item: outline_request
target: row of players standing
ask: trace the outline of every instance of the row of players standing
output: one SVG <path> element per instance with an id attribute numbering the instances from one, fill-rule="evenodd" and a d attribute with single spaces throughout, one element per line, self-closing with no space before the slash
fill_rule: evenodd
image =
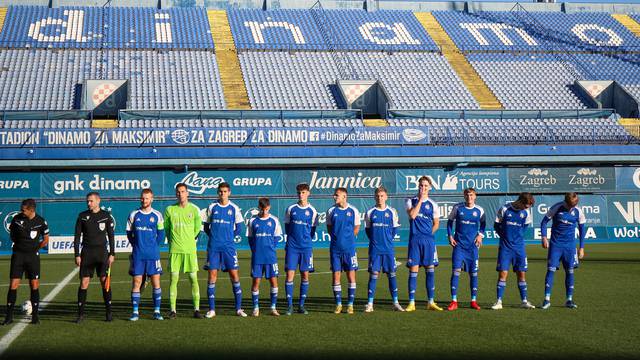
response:
<path id="1" fill-rule="evenodd" d="M 169 243 L 170 299 L 169 318 L 176 318 L 177 285 L 180 273 L 188 274 L 191 285 L 195 317 L 200 319 L 200 292 L 197 280 L 196 240 L 202 226 L 199 208 L 188 201 L 188 193 L 186 184 L 177 184 L 176 190 L 177 203 L 168 207 L 163 215 L 152 207 L 153 193 L 149 188 L 142 191 L 140 208 L 130 214 L 127 224 L 127 236 L 133 248 L 129 272 L 133 279 L 131 298 L 133 313 L 130 320 L 139 320 L 140 291 L 145 277 L 151 278 L 154 309 L 153 318 L 162 321 L 160 277 L 162 270 L 159 247 L 166 237 Z M 394 311 L 414 311 L 418 272 L 420 266 L 426 268 L 427 309 L 439 311 L 443 310 L 435 301 L 435 267 L 439 264 L 434 235 L 439 225 L 439 206 L 428 197 L 432 184 L 428 177 L 421 177 L 417 196 L 406 200 L 406 209 L 411 223 L 407 256 L 409 304 L 404 309 L 399 305 L 393 240 L 400 226 L 397 211 L 386 204 L 388 195 L 384 186 L 375 190 L 375 205 L 365 213 L 365 230 L 370 241 L 368 299 L 364 312 L 372 312 L 377 279 L 381 272 L 387 273 Z M 100 277 L 106 309 L 106 321 L 112 321 L 111 290 L 108 283 L 107 272 L 114 260 L 114 223 L 109 213 L 100 209 L 100 197 L 96 192 L 87 195 L 87 210 L 78 215 L 74 241 L 75 262 L 80 268 L 80 286 L 78 290 L 78 323 L 83 320 L 87 289 L 94 272 Z M 231 192 L 229 184 L 223 183 L 218 186 L 218 199 L 208 207 L 204 229 L 209 238 L 205 268 L 208 272 L 207 293 L 209 309 L 204 317 L 214 318 L 217 275 L 220 270 L 228 273 L 232 283 L 237 316 L 248 316 L 241 307 L 242 299 L 238 260 L 234 238 L 243 233 L 243 221 L 239 207 L 229 200 Z M 543 235 L 542 246 L 549 249 L 543 309 L 549 308 L 554 273 L 562 262 L 566 272 L 567 307 L 576 308 L 573 298 L 573 270 L 584 255 L 584 216 L 577 206 L 578 198 L 575 193 L 567 193 L 564 200 L 550 208 L 541 225 L 544 235 L 549 221 L 553 221 L 550 243 Z M 484 210 L 475 203 L 477 192 L 471 188 L 464 191 L 465 201 L 454 206 L 448 218 L 447 234 L 452 248 L 451 302 L 447 310 L 458 309 L 457 291 L 460 273 L 466 270 L 470 274 L 471 307 L 480 310 L 476 300 L 478 284 L 478 250 L 481 245 L 486 224 Z M 21 211 L 10 224 L 11 238 L 14 243 L 5 324 L 12 323 L 17 290 L 22 274 L 26 272 L 31 284 L 32 323 L 38 323 L 39 250 L 48 243 L 48 227 L 45 220 L 35 213 L 35 202 L 29 199 L 22 202 Z M 312 245 L 318 219 L 317 212 L 308 201 L 310 192 L 308 184 L 299 184 L 297 188 L 298 202 L 287 208 L 284 221 L 287 240 L 285 260 L 287 315 L 293 314 L 293 282 L 296 270 L 300 271 L 301 279 L 298 312 L 306 315 L 305 302 L 309 286 L 309 273 L 314 271 Z M 499 208 L 494 227 L 499 236 L 497 300 L 492 309 L 501 309 L 508 271 L 512 266 L 517 275 L 523 309 L 535 308 L 528 300 L 525 274 L 527 270 L 524 231 L 532 222 L 531 209 L 535 199 L 530 193 L 521 193 L 518 200 Z M 347 202 L 347 189 L 337 188 L 334 194 L 335 204 L 327 212 L 327 228 L 331 237 L 330 257 L 336 313 L 342 313 L 341 273 L 346 272 L 348 283 L 347 313 L 354 313 L 357 261 L 355 239 L 360 229 L 360 213 Z M 246 232 L 252 252 L 251 264 L 253 316 L 259 316 L 259 283 L 264 276 L 270 281 L 271 314 L 277 316 L 278 274 L 276 247 L 282 236 L 279 220 L 270 213 L 269 198 L 259 198 L 259 214 L 251 219 Z M 575 246 L 575 227 L 579 229 L 580 244 L 578 253 Z"/>

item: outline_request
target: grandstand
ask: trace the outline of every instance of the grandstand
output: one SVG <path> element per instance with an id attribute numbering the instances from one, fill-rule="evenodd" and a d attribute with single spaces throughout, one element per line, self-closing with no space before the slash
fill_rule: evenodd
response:
<path id="1" fill-rule="evenodd" d="M 254 215 L 257 196 L 271 197 L 272 213 L 283 219 L 285 207 L 294 201 L 298 182 L 310 184 L 313 205 L 321 212 L 333 205 L 333 189 L 341 185 L 349 189 L 349 202 L 364 214 L 378 185 L 387 187 L 390 205 L 401 210 L 406 197 L 415 195 L 419 178 L 426 174 L 433 179 L 432 197 L 439 203 L 442 223 L 436 234 L 437 245 L 447 245 L 445 218 L 466 187 L 478 190 L 478 203 L 490 214 L 522 191 L 535 193 L 534 226 L 527 230 L 527 241 L 539 247 L 541 217 L 566 192 L 579 192 L 588 227 L 587 243 L 638 242 L 640 219 L 640 4 L 521 3 L 461 1 L 333 0 L 0 0 L 0 221 L 0 255 L 12 252 L 6 228 L 23 198 L 35 198 L 51 229 L 50 255 L 74 252 L 70 216 L 85 207 L 85 193 L 97 190 L 116 221 L 117 252 L 131 251 L 123 227 L 143 188 L 153 188 L 157 210 L 173 203 L 175 183 L 187 183 L 190 199 L 202 209 L 210 203 L 220 182 L 229 182 L 244 218 Z M 600 329 L 582 317 L 560 318 L 581 332 L 586 323 L 591 337 L 580 338 L 585 355 L 603 342 Z M 634 341 L 618 342 L 617 331 L 608 331 L 611 340 L 594 354 L 630 357 L 638 351 Z M 460 334 L 460 314 L 442 342 L 449 345 L 451 336 L 495 335 L 495 329 L 467 327 Z M 313 247 L 328 248 L 329 238 L 322 215 Z M 550 350 L 566 344 L 555 344 L 547 349 L 523 348 L 523 356 L 556 357 Z M 409 219 L 400 210 L 399 248 L 407 244 Z M 493 355 L 495 339 L 482 338 L 480 355 Z M 618 266 L 638 265 L 629 246 Z M 489 223 L 483 244 L 494 246 L 498 238 Z M 599 272 L 603 282 L 591 284 L 599 294 L 608 285 L 609 273 Z M 355 241 L 358 248 L 369 245 L 363 230 Z M 621 290 L 605 294 L 624 299 L 636 298 Z M 131 326 L 117 336 L 138 339 Z M 232 354 L 240 343 L 235 335 L 226 350 Z M 364 351 L 383 345 L 367 338 Z M 547 269 L 539 248 L 537 269 Z M 135 343 L 117 340 L 118 347 L 134 348 Z M 374 333 L 363 325 L 354 336 Z M 203 234 L 196 243 L 203 251 L 207 240 Z M 239 250 L 250 248 L 245 238 L 238 241 Z M 623 312 L 636 308 L 628 304 L 612 310 Z M 60 281 L 66 268 L 56 263 Z M 533 320 L 534 325 L 547 328 L 547 321 Z M 67 342 L 50 348 L 66 351 Z M 313 296 L 327 297 L 319 286 Z M 256 326 L 256 333 L 276 333 Z M 312 340 L 306 345 L 329 347 Z M 314 354 L 302 346 L 300 353 Z M 434 318 L 420 318 L 425 325 Z M 72 300 L 76 293 L 61 295 Z M 558 343 L 566 341 L 552 333 Z"/>

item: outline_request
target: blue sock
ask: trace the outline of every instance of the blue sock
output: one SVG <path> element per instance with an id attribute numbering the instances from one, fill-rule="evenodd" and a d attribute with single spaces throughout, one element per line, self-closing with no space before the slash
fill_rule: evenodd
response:
<path id="1" fill-rule="evenodd" d="M 209 303 L 209 310 L 214 311 L 215 311 L 215 300 L 216 284 L 214 283 L 209 283 L 207 289 L 208 305 Z"/>
<path id="2" fill-rule="evenodd" d="M 271 301 L 271 308 L 274 309 L 276 308 L 278 296 L 278 288 L 276 287 L 272 288 L 271 289 L 270 299 Z"/>
<path id="3" fill-rule="evenodd" d="M 368 285 L 368 303 L 372 304 L 374 300 L 376 288 L 377 284 L 378 274 L 370 274 Z"/>
<path id="4" fill-rule="evenodd" d="M 502 301 L 503 296 L 506 288 L 506 281 L 498 280 L 497 287 L 497 300 Z"/>
<path id="5" fill-rule="evenodd" d="M 139 313 L 140 293 L 141 292 L 132 292 L 131 295 L 131 300 L 134 314 L 138 314 Z"/>
<path id="6" fill-rule="evenodd" d="M 432 266 L 431 268 L 427 268 L 426 273 L 426 284 L 428 301 L 431 302 L 435 301 L 434 300 L 435 294 L 435 270 Z"/>
<path id="7" fill-rule="evenodd" d="M 475 301 L 477 300 L 478 286 L 478 274 L 479 273 L 475 272 L 470 274 L 470 278 L 471 296 L 471 301 Z"/>
<path id="8" fill-rule="evenodd" d="M 255 309 L 259 308 L 259 290 L 255 291 L 252 291 L 252 298 L 253 308 Z M 236 303 L 236 309 L 238 308 Z"/>
<path id="9" fill-rule="evenodd" d="M 235 297 L 235 305 L 236 311 L 240 310 L 242 305 L 242 292 L 240 284 L 240 282 L 233 282 L 233 290 Z"/>
<path id="10" fill-rule="evenodd" d="M 554 277 L 554 276 L 556 269 L 554 268 L 549 268 L 546 274 L 545 279 L 545 300 L 550 300 L 551 293 L 553 285 Z"/>
<path id="11" fill-rule="evenodd" d="M 573 269 L 570 269 L 566 270 L 566 276 L 565 280 L 566 294 L 567 300 L 572 300 L 574 288 L 574 271 Z"/>
<path id="12" fill-rule="evenodd" d="M 160 311 L 162 295 L 161 296 L 162 293 L 161 288 L 154 288 L 153 291 L 153 295 L 152 293 L 153 298 L 154 312 L 159 313 Z"/>
<path id="13" fill-rule="evenodd" d="M 450 279 L 451 293 L 452 301 L 457 301 L 457 291 L 459 283 L 460 270 L 456 269 L 452 272 L 451 281 Z"/>
<path id="14" fill-rule="evenodd" d="M 356 283 L 349 283 L 348 294 L 348 305 L 353 305 L 355 300 L 356 287 Z"/>
<path id="15" fill-rule="evenodd" d="M 397 281 L 396 274 L 394 271 L 393 273 L 389 273 L 388 278 L 389 286 L 389 290 L 391 294 L 393 303 L 398 303 L 398 294 Z"/>
<path id="16" fill-rule="evenodd" d="M 334 284 L 333 287 L 333 291 L 336 305 L 340 305 L 342 304 L 341 297 L 342 292 L 341 289 L 341 284 Z"/>
<path id="17" fill-rule="evenodd" d="M 418 272 L 410 272 L 408 280 L 409 300 L 409 302 L 414 302 L 415 300 L 415 294 L 417 286 L 417 280 Z"/>
<path id="18" fill-rule="evenodd" d="M 527 285 L 526 281 L 522 281 L 518 283 L 519 292 L 520 292 L 521 301 L 523 302 L 527 300 Z"/>
<path id="19" fill-rule="evenodd" d="M 307 296 L 308 291 L 309 287 L 309 282 L 307 281 L 302 281 L 300 285 L 300 292 L 299 307 L 304 307 Z"/>
<path id="20" fill-rule="evenodd" d="M 285 290 L 287 302 L 287 306 L 290 307 L 294 306 L 293 305 L 293 287 L 294 283 L 292 282 L 286 282 L 285 285 Z"/>

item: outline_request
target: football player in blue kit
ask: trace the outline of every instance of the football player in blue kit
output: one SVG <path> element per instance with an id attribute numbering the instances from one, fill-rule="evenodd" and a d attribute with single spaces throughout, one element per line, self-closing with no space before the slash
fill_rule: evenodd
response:
<path id="1" fill-rule="evenodd" d="M 236 314 L 241 317 L 247 316 L 242 307 L 242 293 L 240 281 L 238 257 L 234 238 L 242 233 L 244 221 L 239 207 L 229 200 L 231 192 L 230 185 L 223 181 L 217 188 L 218 199 L 207 208 L 207 218 L 204 229 L 209 237 L 207 249 L 207 261 L 204 269 L 208 271 L 208 282 L 207 293 L 209 305 L 209 309 L 205 316 L 207 318 L 215 318 L 215 294 L 218 271 L 228 272 L 232 285 L 235 301 Z"/>
<path id="2" fill-rule="evenodd" d="M 316 235 L 316 230 L 318 223 L 318 214 L 316 210 L 308 201 L 310 193 L 309 185 L 305 183 L 301 183 L 296 186 L 298 201 L 286 209 L 284 221 L 287 237 L 285 249 L 285 262 L 286 280 L 285 287 L 287 302 L 287 315 L 293 314 L 293 291 L 295 271 L 299 268 L 301 280 L 298 313 L 304 314 L 308 314 L 305 306 L 305 302 L 309 286 L 309 273 L 314 271 L 312 245 L 312 241 Z"/>
<path id="3" fill-rule="evenodd" d="M 356 288 L 356 271 L 358 268 L 358 264 L 355 246 L 355 242 L 360 226 L 360 214 L 358 210 L 347 202 L 347 188 L 339 187 L 334 190 L 335 205 L 326 211 L 326 218 L 327 230 L 331 237 L 330 248 L 330 254 L 331 270 L 333 273 L 333 289 L 336 305 L 334 313 L 338 314 L 342 312 L 342 302 L 341 271 L 347 272 L 347 279 L 349 284 L 348 293 L 347 313 L 354 314 L 354 304 Z"/>
<path id="4" fill-rule="evenodd" d="M 389 287 L 393 302 L 392 309 L 395 311 L 404 311 L 398 301 L 398 292 L 396 274 L 396 261 L 393 243 L 395 237 L 400 226 L 397 210 L 385 204 L 388 198 L 388 191 L 382 186 L 375 189 L 375 197 L 376 205 L 368 210 L 365 215 L 365 231 L 370 241 L 369 246 L 369 266 L 368 301 L 364 312 L 373 312 L 373 305 L 378 277 L 381 271 L 388 275 Z"/>
<path id="5" fill-rule="evenodd" d="M 407 311 L 415 311 L 415 293 L 417 285 L 417 278 L 420 265 L 426 269 L 426 284 L 428 299 L 427 310 L 443 311 L 443 309 L 437 305 L 434 299 L 435 295 L 435 267 L 439 264 L 434 235 L 439 226 L 440 211 L 436 202 L 429 198 L 429 191 L 432 187 L 432 180 L 426 176 L 422 176 L 418 181 L 418 193 L 415 197 L 406 199 L 405 207 L 409 217 L 410 227 L 408 246 L 408 259 L 406 264 L 410 271 L 408 281 L 409 299 L 409 303 L 405 309 Z"/>
<path id="6" fill-rule="evenodd" d="M 578 267 L 580 259 L 584 257 L 584 250 L 585 228 L 586 219 L 582 210 L 577 207 L 580 198 L 575 192 L 565 193 L 564 201 L 557 203 L 550 208 L 541 223 L 542 244 L 543 248 L 548 249 L 547 264 L 548 268 L 545 279 L 545 294 L 542 309 L 548 309 L 551 305 L 550 301 L 555 271 L 559 269 L 560 262 L 562 262 L 566 275 L 565 281 L 566 293 L 565 307 L 574 309 L 578 307 L 573 300 L 574 282 L 574 269 Z M 579 240 L 579 249 L 576 251 L 575 229 L 578 228 Z M 547 223 L 552 221 L 550 242 L 547 236 Z"/>
<path id="7" fill-rule="evenodd" d="M 470 277 L 471 298 L 470 307 L 476 310 L 481 310 L 477 302 L 478 282 L 478 273 L 479 247 L 481 247 L 486 226 L 485 213 L 482 207 L 475 204 L 477 193 L 474 188 L 466 188 L 463 193 L 465 201 L 454 205 L 448 217 L 447 228 L 447 232 L 449 243 L 453 247 L 452 256 L 452 263 L 451 290 L 452 300 L 447 309 L 451 311 L 458 309 L 457 292 L 460 274 L 463 270 L 468 272 Z"/>
<path id="8" fill-rule="evenodd" d="M 154 309 L 153 318 L 157 320 L 164 320 L 160 313 L 161 297 L 160 276 L 163 272 L 160 260 L 160 251 L 159 247 L 165 237 L 163 216 L 160 212 L 152 208 L 153 198 L 153 193 L 151 189 L 143 189 L 140 196 L 140 208 L 134 211 L 129 215 L 126 228 L 127 237 L 132 247 L 132 253 L 130 259 L 130 267 L 129 274 L 133 277 L 131 297 L 133 312 L 129 320 L 136 322 L 139 318 L 140 293 L 143 275 L 150 277 L 153 288 L 152 296 Z"/>
<path id="9" fill-rule="evenodd" d="M 271 315 L 276 316 L 280 315 L 276 308 L 278 293 L 278 277 L 279 273 L 278 268 L 276 250 L 277 245 L 282 239 L 282 230 L 278 218 L 269 213 L 271 207 L 269 198 L 261 197 L 258 201 L 259 214 L 251 218 L 247 230 L 247 235 L 252 254 L 251 263 L 251 276 L 253 280 L 252 287 L 252 293 L 253 309 L 252 316 L 259 317 L 259 288 L 261 279 L 263 276 L 268 279 L 271 285 Z"/>
<path id="10" fill-rule="evenodd" d="M 518 199 L 505 205 L 500 207 L 497 212 L 494 224 L 494 229 L 499 236 L 499 243 L 497 265 L 496 270 L 498 271 L 497 292 L 497 301 L 490 308 L 494 310 L 499 310 L 503 309 L 502 302 L 509 270 L 511 266 L 518 276 L 518 287 L 521 299 L 521 303 L 520 307 L 526 309 L 535 309 L 535 306 L 530 303 L 527 299 L 527 292 L 526 273 L 528 269 L 528 264 L 525 243 L 525 232 L 533 221 L 531 207 L 535 204 L 535 200 L 532 194 L 527 192 L 519 193 Z"/>

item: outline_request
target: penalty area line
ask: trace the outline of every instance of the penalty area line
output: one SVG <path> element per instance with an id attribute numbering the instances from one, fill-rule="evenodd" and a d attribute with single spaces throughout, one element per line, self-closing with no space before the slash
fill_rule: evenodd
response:
<path id="1" fill-rule="evenodd" d="M 0 358 L 15 339 L 19 337 L 26 328 L 29 322 L 25 317 L 20 321 L 15 323 L 8 333 L 3 336 L 0 340 Z M 79 267 L 75 267 L 70 273 L 47 294 L 41 302 L 39 307 L 42 309 L 46 308 L 49 302 L 53 300 L 58 294 L 77 274 L 79 270 Z"/>

